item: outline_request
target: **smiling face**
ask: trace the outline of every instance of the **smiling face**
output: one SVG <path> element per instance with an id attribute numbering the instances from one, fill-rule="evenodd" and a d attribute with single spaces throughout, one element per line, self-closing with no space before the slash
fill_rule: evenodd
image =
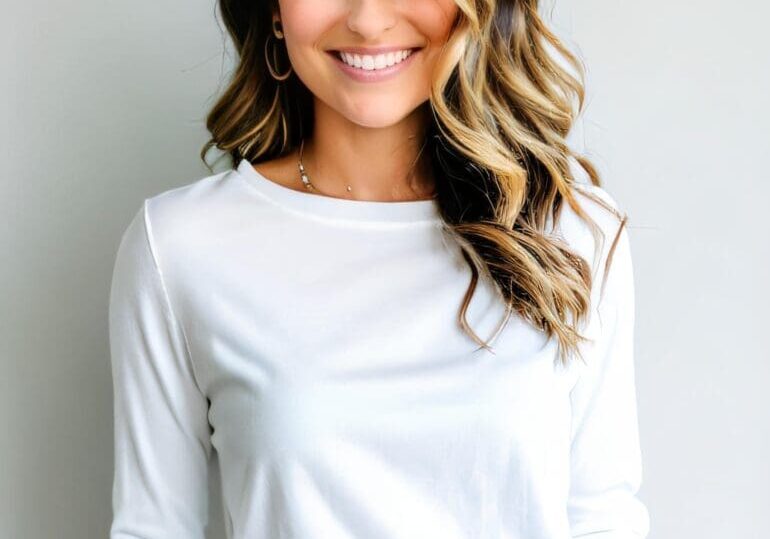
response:
<path id="1" fill-rule="evenodd" d="M 397 123 L 412 112 L 429 98 L 432 69 L 448 36 L 458 10 L 454 0 L 380 0 L 358 1 L 280 0 L 280 17 L 287 50 L 294 72 L 317 98 L 352 122 L 366 127 L 383 127 Z"/>

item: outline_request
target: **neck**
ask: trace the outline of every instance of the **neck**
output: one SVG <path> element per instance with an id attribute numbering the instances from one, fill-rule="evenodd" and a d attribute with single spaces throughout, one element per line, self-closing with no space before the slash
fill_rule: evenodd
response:
<path id="1" fill-rule="evenodd" d="M 397 124 L 383 128 L 369 128 L 352 123 L 316 99 L 314 131 L 313 136 L 305 140 L 302 162 L 312 184 L 320 191 L 330 195 L 361 200 L 382 201 L 401 201 L 430 199 L 434 192 L 434 184 L 427 156 L 423 150 L 424 135 L 428 110 L 425 106 L 418 107 L 413 113 Z"/>

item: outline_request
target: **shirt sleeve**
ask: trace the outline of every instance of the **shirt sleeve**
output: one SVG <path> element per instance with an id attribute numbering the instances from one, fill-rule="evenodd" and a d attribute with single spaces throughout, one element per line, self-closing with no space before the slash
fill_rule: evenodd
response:
<path id="1" fill-rule="evenodd" d="M 585 356 L 585 364 L 570 394 L 572 409 L 571 478 L 568 506 L 568 513 L 572 538 L 611 539 L 643 539 L 649 532 L 649 516 L 647 508 L 637 496 L 642 481 L 642 462 L 638 428 L 634 373 L 634 278 L 628 234 L 622 221 L 619 231 L 608 238 L 610 242 L 617 237 L 611 261 L 602 283 L 594 330 L 591 336 L 594 340 Z"/>
<path id="2" fill-rule="evenodd" d="M 152 242 L 152 231 L 145 201 L 121 237 L 114 265 L 109 302 L 109 334 L 114 400 L 114 471 L 112 495 L 113 516 L 109 539 L 203 539 L 208 515 L 208 461 L 211 450 L 207 400 L 197 384 L 184 335 L 172 309 Z"/>

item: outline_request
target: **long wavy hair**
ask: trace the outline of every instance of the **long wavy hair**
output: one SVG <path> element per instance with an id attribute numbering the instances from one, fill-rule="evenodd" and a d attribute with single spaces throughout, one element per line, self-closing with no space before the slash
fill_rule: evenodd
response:
<path id="1" fill-rule="evenodd" d="M 549 217 L 556 223 L 564 200 L 589 225 L 597 246 L 604 241 L 603 232 L 581 208 L 572 189 L 577 183 L 569 168 L 572 159 L 587 173 L 593 185 L 602 186 L 599 174 L 590 161 L 567 146 L 566 137 L 583 108 L 585 69 L 580 60 L 550 31 L 538 13 L 538 0 L 457 0 L 458 14 L 434 71 L 428 104 L 431 112 L 423 146 L 436 180 L 437 199 L 443 219 L 460 244 L 464 258 L 471 268 L 471 279 L 458 315 L 460 326 L 481 346 L 494 352 L 489 343 L 479 338 L 466 321 L 467 310 L 482 272 L 492 279 L 505 302 L 507 314 L 490 341 L 498 335 L 514 311 L 558 343 L 558 357 L 565 365 L 573 352 L 583 361 L 578 344 L 587 339 L 578 330 L 589 314 L 592 282 L 590 263 L 570 250 L 566 243 L 545 231 Z M 231 157 L 233 167 L 245 159 L 254 164 L 290 153 L 313 128 L 313 101 L 311 93 L 294 73 L 281 82 L 268 75 L 264 45 L 272 31 L 272 14 L 278 12 L 275 0 L 219 0 L 219 12 L 240 58 L 229 84 L 206 116 L 211 139 L 201 149 L 201 158 L 210 170 L 206 155 L 214 147 Z M 616 216 L 620 222 L 603 271 L 606 279 L 613 251 L 628 216 L 585 189 L 583 193 Z M 559 64 L 554 54 L 561 55 L 575 71 L 575 76 Z M 281 66 L 290 65 L 284 48 Z"/>

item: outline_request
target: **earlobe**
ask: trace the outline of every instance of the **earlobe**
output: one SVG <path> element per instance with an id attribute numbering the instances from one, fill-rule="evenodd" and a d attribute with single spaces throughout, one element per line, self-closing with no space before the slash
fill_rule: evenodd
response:
<path id="1" fill-rule="evenodd" d="M 278 39 L 282 39 L 284 36 L 282 29 L 282 23 L 278 15 L 273 15 L 272 24 L 272 29 L 274 34 Z"/>

